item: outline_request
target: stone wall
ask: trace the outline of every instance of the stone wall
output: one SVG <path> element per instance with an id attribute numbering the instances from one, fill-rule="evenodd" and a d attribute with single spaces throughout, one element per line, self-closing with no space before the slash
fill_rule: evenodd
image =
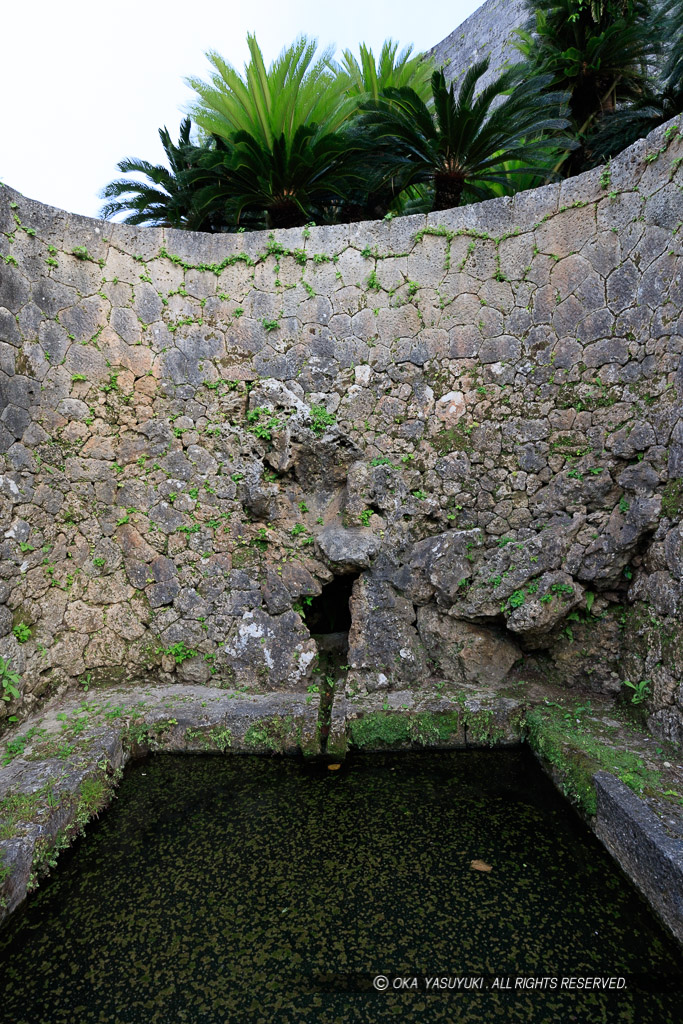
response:
<path id="1" fill-rule="evenodd" d="M 490 68 L 479 84 L 487 85 L 509 64 L 516 63 L 520 56 L 512 42 L 515 30 L 524 26 L 528 18 L 525 8 L 525 0 L 487 0 L 478 9 L 448 36 L 429 51 L 438 66 L 443 66 L 447 80 L 458 82 L 474 62 L 490 58 Z"/>
<path id="2" fill-rule="evenodd" d="M 499 689 L 525 678 L 616 694 L 623 679 L 649 681 L 652 721 L 661 734 L 681 739 L 683 632 L 678 616 L 683 592 L 682 135 L 673 122 L 615 159 L 610 166 L 543 189 L 427 217 L 224 236 L 134 228 L 73 216 L 0 189 L 0 650 L 20 677 L 20 699 L 0 703 L 0 716 L 23 716 L 61 685 L 181 681 L 300 692 L 315 684 L 319 647 L 305 623 L 312 601 L 333 580 L 353 576 L 346 679 L 348 692 L 439 686 L 444 680 Z"/>

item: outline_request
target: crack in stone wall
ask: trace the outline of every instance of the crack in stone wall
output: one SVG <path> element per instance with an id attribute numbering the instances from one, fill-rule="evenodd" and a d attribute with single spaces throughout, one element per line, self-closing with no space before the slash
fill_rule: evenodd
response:
<path id="1" fill-rule="evenodd" d="M 304 623 L 305 606 L 337 572 L 360 573 L 351 601 L 347 686 L 349 693 L 432 685 L 443 679 L 500 688 L 521 677 L 616 693 L 623 679 L 650 681 L 652 722 L 662 735 L 681 740 L 683 635 L 678 617 L 683 585 L 682 252 L 681 134 L 673 121 L 602 168 L 543 189 L 435 215 L 286 231 L 213 236 L 100 222 L 54 210 L 0 188 L 0 653 L 21 676 L 20 699 L 1 703 L 0 717 L 23 716 L 61 685 L 156 681 L 304 691 L 315 682 L 318 650 Z"/>

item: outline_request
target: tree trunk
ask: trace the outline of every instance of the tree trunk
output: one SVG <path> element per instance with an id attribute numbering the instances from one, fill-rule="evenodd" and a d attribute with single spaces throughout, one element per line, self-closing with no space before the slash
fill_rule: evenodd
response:
<path id="1" fill-rule="evenodd" d="M 464 180 L 454 175 L 443 173 L 439 173 L 434 175 L 435 192 L 434 207 L 434 211 L 450 209 L 459 206 L 464 187 Z"/>
<path id="2" fill-rule="evenodd" d="M 274 204 L 268 208 L 269 219 L 273 228 L 289 228 L 303 225 L 307 222 L 307 218 L 296 203 L 290 200 L 283 200 Z"/>

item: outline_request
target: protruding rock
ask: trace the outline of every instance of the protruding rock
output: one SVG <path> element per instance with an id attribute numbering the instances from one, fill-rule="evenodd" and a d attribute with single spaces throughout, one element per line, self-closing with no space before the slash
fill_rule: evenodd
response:
<path id="1" fill-rule="evenodd" d="M 351 572 L 357 569 L 368 568 L 379 550 L 381 543 L 380 538 L 369 529 L 355 528 L 346 529 L 340 526 L 331 525 L 324 528 L 317 537 L 318 543 L 326 558 L 339 570 L 343 572 Z"/>

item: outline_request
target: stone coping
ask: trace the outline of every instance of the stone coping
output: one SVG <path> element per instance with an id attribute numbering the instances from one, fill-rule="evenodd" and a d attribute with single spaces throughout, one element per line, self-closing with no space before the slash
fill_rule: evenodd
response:
<path id="1" fill-rule="evenodd" d="M 683 944 L 683 840 L 668 835 L 661 822 L 651 809 L 622 782 L 606 772 L 598 772 L 594 777 L 597 799 L 597 813 L 592 826 L 596 834 L 679 941 Z"/>

